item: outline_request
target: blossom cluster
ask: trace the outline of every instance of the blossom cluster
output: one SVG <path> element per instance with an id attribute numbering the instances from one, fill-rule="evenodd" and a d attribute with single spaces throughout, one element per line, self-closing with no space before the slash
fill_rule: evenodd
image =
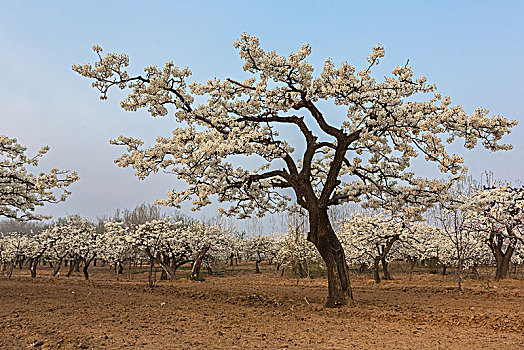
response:
<path id="1" fill-rule="evenodd" d="M 30 172 L 30 167 L 38 167 L 39 159 L 48 152 L 49 146 L 43 146 L 33 158 L 26 155 L 26 147 L 20 145 L 15 138 L 10 138 L 4 135 L 0 135 L 0 216 L 20 220 L 38 220 L 50 217 L 34 213 L 36 207 L 42 206 L 46 203 L 55 203 L 63 201 L 72 193 L 66 188 L 79 179 L 75 171 L 52 169 L 47 173 L 42 172 L 37 175 Z"/>

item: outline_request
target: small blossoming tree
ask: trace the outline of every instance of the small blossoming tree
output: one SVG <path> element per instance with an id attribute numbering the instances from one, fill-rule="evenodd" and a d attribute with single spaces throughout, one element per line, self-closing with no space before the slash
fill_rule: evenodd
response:
<path id="1" fill-rule="evenodd" d="M 142 179 L 160 170 L 171 172 L 189 184 L 187 189 L 170 192 L 162 204 L 176 206 L 190 198 L 196 210 L 208 204 L 214 194 L 220 202 L 233 203 L 224 213 L 244 217 L 284 209 L 290 199 L 289 192 L 293 193 L 296 201 L 308 213 L 309 225 L 308 240 L 315 245 L 326 265 L 328 277 L 328 296 L 326 306 L 343 306 L 351 296 L 349 274 L 344 251 L 329 219 L 328 208 L 349 201 L 362 201 L 375 207 L 385 200 L 389 206 L 403 206 L 407 202 L 414 206 L 424 206 L 435 199 L 443 186 L 440 182 L 418 178 L 409 168 L 411 159 L 421 154 L 430 162 L 436 163 L 441 171 L 455 174 L 462 171 L 462 158 L 447 153 L 443 139 L 448 142 L 463 137 L 465 147 L 471 150 L 480 140 L 486 148 L 494 151 L 511 147 L 497 143 L 517 123 L 500 116 L 488 117 L 488 111 L 480 108 L 468 115 L 458 106 L 452 106 L 450 98 L 441 96 L 433 85 L 426 84 L 426 77 L 414 78 L 410 65 L 394 67 L 392 75 L 379 82 L 370 73 L 384 55 L 384 48 L 378 44 L 369 56 L 367 65 L 359 70 L 345 61 L 338 67 L 328 58 L 320 75 L 314 76 L 312 67 L 306 60 L 312 51 L 307 43 L 287 57 L 261 49 L 258 38 L 245 34 L 234 44 L 245 63 L 243 68 L 250 76 L 244 80 L 232 78 L 210 80 L 205 83 L 189 82 L 191 71 L 187 68 L 180 68 L 170 61 L 162 68 L 152 65 L 146 67 L 142 75 L 128 74 L 129 56 L 111 53 L 104 56 L 99 46 L 92 47 L 99 58 L 95 64 L 74 65 L 73 70 L 93 80 L 93 86 L 101 92 L 101 98 L 106 99 L 109 88 L 131 89 L 129 95 L 120 104 L 128 112 L 146 107 L 152 116 L 166 116 L 172 108 L 179 125 L 169 137 L 158 137 L 154 146 L 145 148 L 141 139 L 121 136 L 111 143 L 127 147 L 127 152 L 115 161 L 119 166 L 135 168 L 137 177 Z M 257 168 L 236 163 L 238 156 L 260 160 L 264 163 Z M 286 130 L 294 126 L 297 139 L 281 137 L 282 126 Z M 329 103 L 345 109 L 342 115 L 325 108 Z M 429 98 L 412 97 L 430 94 Z"/>
<path id="2" fill-rule="evenodd" d="M 509 185 L 498 184 L 500 185 L 478 191 L 473 194 L 466 204 L 468 211 L 465 221 L 466 228 L 480 235 L 481 239 L 485 242 L 492 253 L 496 263 L 496 270 L 495 279 L 498 280 L 506 278 L 509 270 L 509 265 L 514 253 L 524 242 L 524 187 L 513 187 Z"/>

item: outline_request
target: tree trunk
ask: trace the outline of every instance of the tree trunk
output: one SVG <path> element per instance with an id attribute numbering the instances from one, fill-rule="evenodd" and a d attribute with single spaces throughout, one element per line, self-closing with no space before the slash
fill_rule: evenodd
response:
<path id="1" fill-rule="evenodd" d="M 7 273 L 7 277 L 10 279 L 12 275 L 15 264 L 12 261 L 9 265 Z"/>
<path id="2" fill-rule="evenodd" d="M 31 276 L 33 278 L 35 278 L 37 273 L 38 258 L 31 258 L 29 264 Z"/>
<path id="3" fill-rule="evenodd" d="M 506 278 L 509 270 L 510 261 L 512 256 L 515 249 L 513 242 L 508 242 L 511 244 L 508 244 L 505 253 L 503 250 L 504 237 L 502 235 L 498 235 L 492 234 L 489 239 L 487 243 L 495 258 L 496 264 L 496 268 L 495 281 Z"/>
<path id="4" fill-rule="evenodd" d="M 116 262 L 115 264 L 115 268 L 114 270 L 117 282 L 118 280 L 119 282 L 119 276 L 120 274 L 118 272 L 118 265 L 120 265 L 120 262 Z"/>
<path id="5" fill-rule="evenodd" d="M 89 278 L 88 269 L 91 263 L 94 259 L 94 256 L 93 258 L 87 259 L 84 258 L 83 261 L 84 261 L 83 272 L 85 279 L 86 280 L 90 279 Z"/>
<path id="6" fill-rule="evenodd" d="M 326 265 L 328 280 L 328 298 L 325 307 L 340 307 L 348 304 L 348 302 L 353 300 L 349 276 L 349 271 L 342 246 L 331 225 L 327 211 L 327 208 L 323 209 L 309 210 L 310 231 L 308 235 L 308 240 L 314 244 Z"/>
<path id="7" fill-rule="evenodd" d="M 300 262 L 297 263 L 299 278 L 306 278 L 307 276 L 307 274 L 305 270 Z"/>
<path id="8" fill-rule="evenodd" d="M 514 248 L 510 246 L 506 249 L 506 253 L 502 252 L 502 249 L 497 249 L 497 254 L 495 255 L 496 265 L 496 271 L 495 280 L 499 280 L 504 279 L 507 277 L 510 265 L 511 257 L 513 253 Z"/>
<path id="9" fill-rule="evenodd" d="M 462 259 L 460 259 L 458 260 L 457 271 L 457 282 L 458 290 L 461 291 L 462 291 L 462 273 L 463 263 Z"/>
<path id="10" fill-rule="evenodd" d="M 148 280 L 149 288 L 152 289 L 154 288 L 153 274 L 154 260 L 152 256 L 150 256 L 150 264 L 148 274 Z M 150 255 L 149 253 L 148 255 Z"/>
<path id="11" fill-rule="evenodd" d="M 66 273 L 66 277 L 70 277 L 75 267 L 78 263 L 76 259 L 73 261 L 69 261 L 69 269 L 67 275 Z"/>
<path id="12" fill-rule="evenodd" d="M 409 280 L 411 281 L 413 276 L 413 273 L 417 260 L 416 258 L 411 258 L 410 256 L 409 260 L 410 270 Z"/>
<path id="13" fill-rule="evenodd" d="M 132 280 L 133 278 L 133 272 L 132 261 L 130 257 L 128 260 L 128 280 Z"/>
<path id="14" fill-rule="evenodd" d="M 390 280 L 392 279 L 388 269 L 388 263 L 385 258 L 381 258 L 381 262 L 383 269 L 383 279 L 386 280 Z"/>
<path id="15" fill-rule="evenodd" d="M 210 249 L 211 245 L 210 243 L 207 243 L 202 249 L 199 253 L 193 265 L 190 278 L 191 280 L 195 280 L 197 279 L 199 275 L 202 262 L 203 259 L 205 255 L 208 251 Z"/>
<path id="16" fill-rule="evenodd" d="M 53 276 L 56 276 L 58 274 L 61 267 L 62 266 L 63 258 L 60 258 L 55 267 L 53 271 Z"/>
<path id="17" fill-rule="evenodd" d="M 374 258 L 374 279 L 376 283 L 380 283 L 381 281 L 379 274 L 379 268 L 380 258 Z"/>
<path id="18" fill-rule="evenodd" d="M 258 260 L 257 258 L 256 262 L 256 266 L 255 264 L 256 269 L 255 273 L 258 273 L 256 274 L 260 273 L 259 263 L 263 260 Z"/>
<path id="19" fill-rule="evenodd" d="M 150 258 L 151 259 L 153 259 L 155 263 L 159 264 L 171 280 L 175 280 L 175 271 L 168 264 L 164 262 L 159 252 L 155 258 L 149 251 L 146 252 Z"/>

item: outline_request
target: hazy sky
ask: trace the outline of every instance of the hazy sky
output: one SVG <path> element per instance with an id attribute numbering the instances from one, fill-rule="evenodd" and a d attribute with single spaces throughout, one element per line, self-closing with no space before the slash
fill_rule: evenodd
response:
<path id="1" fill-rule="evenodd" d="M 112 161 L 124 150 L 108 144 L 108 140 L 121 135 L 140 137 L 150 144 L 157 135 L 169 135 L 175 123 L 171 117 L 152 119 L 146 112 L 130 113 L 119 109 L 119 93 L 110 93 L 108 101 L 100 101 L 90 82 L 72 71 L 71 64 L 95 61 L 91 46 L 97 43 L 107 52 L 126 52 L 131 58 L 130 72 L 140 73 L 143 67 L 150 64 L 162 65 L 167 60 L 173 60 L 177 66 L 190 66 L 196 81 L 242 75 L 241 62 L 232 44 L 244 32 L 260 36 L 263 48 L 287 55 L 307 41 L 312 47 L 311 63 L 320 71 L 325 58 L 332 57 L 337 64 L 346 60 L 360 68 L 375 43 L 383 43 L 387 53 L 380 66 L 388 71 L 409 59 L 416 75 L 425 75 L 443 94 L 452 96 L 452 103 L 461 105 L 470 114 L 478 105 L 521 123 L 503 140 L 516 148 L 509 152 L 461 151 L 472 174 L 477 177 L 485 170 L 493 170 L 496 177 L 509 180 L 524 179 L 524 87 L 524 1 L 204 1 L 51 1 L 0 1 L 0 133 L 16 138 L 34 154 L 41 145 L 49 145 L 51 150 L 41 163 L 43 169 L 54 167 L 77 170 L 82 180 L 72 186 L 73 194 L 65 204 L 46 206 L 41 212 L 55 216 L 78 213 L 91 218 L 161 198 L 175 183 L 172 176 L 158 175 L 141 182 L 135 178 L 132 169 L 118 168 Z M 215 213 L 212 208 L 204 214 L 209 217 Z"/>

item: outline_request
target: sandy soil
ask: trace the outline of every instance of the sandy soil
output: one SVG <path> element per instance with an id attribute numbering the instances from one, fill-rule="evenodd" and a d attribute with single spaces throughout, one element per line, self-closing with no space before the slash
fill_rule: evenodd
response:
<path id="1" fill-rule="evenodd" d="M 208 276 L 204 282 L 193 282 L 183 278 L 174 282 L 159 282 L 153 292 L 146 287 L 143 274 L 136 276 L 134 280 L 117 282 L 107 268 L 97 267 L 91 272 L 92 280 L 84 281 L 80 276 L 52 278 L 44 267 L 33 280 L 17 270 L 11 279 L 0 277 L 0 349 L 46 349 L 340 349 L 524 349 L 524 280 L 509 280 L 498 283 L 466 280 L 464 293 L 456 291 L 453 280 L 436 275 L 415 275 L 412 282 L 405 276 L 376 285 L 372 280 L 355 275 L 353 282 L 355 306 L 336 310 L 322 308 L 327 291 L 325 279 L 301 280 L 282 276 L 267 267 L 259 276 L 241 267 L 218 276 Z"/>

